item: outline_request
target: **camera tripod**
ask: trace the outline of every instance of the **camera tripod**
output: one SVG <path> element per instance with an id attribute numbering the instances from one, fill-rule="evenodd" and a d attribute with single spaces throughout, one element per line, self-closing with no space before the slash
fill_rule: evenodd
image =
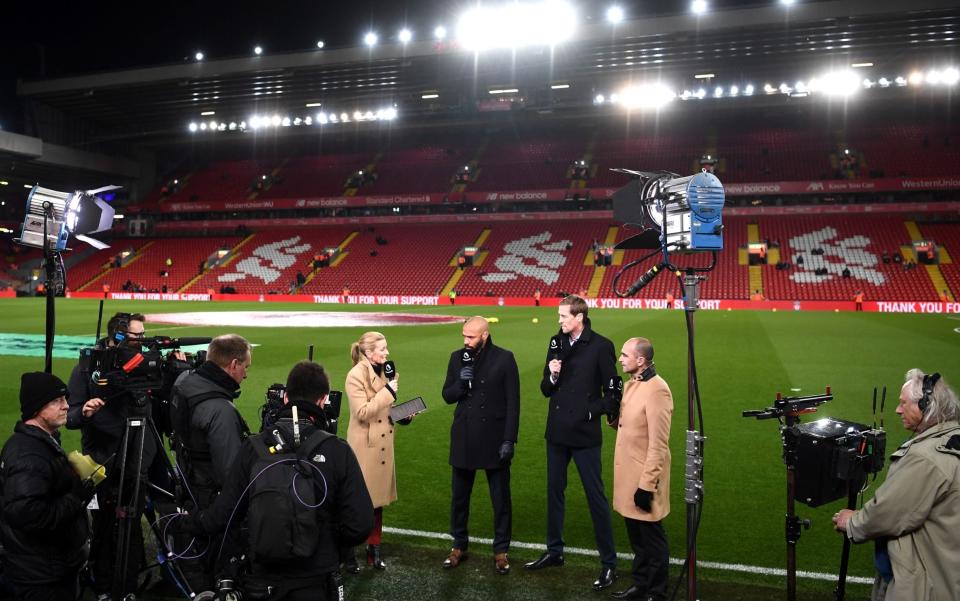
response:
<path id="1" fill-rule="evenodd" d="M 133 400 L 128 405 L 131 415 L 127 418 L 115 470 L 119 471 L 116 513 L 116 539 L 111 587 L 111 598 L 118 601 L 134 591 L 127 591 L 127 574 L 130 566 L 131 542 L 134 528 L 140 528 L 141 506 L 147 494 L 143 487 L 150 488 L 151 502 L 142 513 L 147 517 L 158 546 L 158 564 L 167 571 L 174 583 L 187 598 L 192 598 L 194 594 L 162 532 L 153 506 L 169 503 L 172 512 L 178 498 L 175 491 L 181 487 L 180 478 L 166 457 L 163 441 L 150 414 L 152 395 L 148 392 L 129 393 Z M 144 473 L 144 452 L 147 439 L 153 439 L 158 456 L 162 461 L 166 482 L 159 484 L 151 481 L 149 474 Z"/>

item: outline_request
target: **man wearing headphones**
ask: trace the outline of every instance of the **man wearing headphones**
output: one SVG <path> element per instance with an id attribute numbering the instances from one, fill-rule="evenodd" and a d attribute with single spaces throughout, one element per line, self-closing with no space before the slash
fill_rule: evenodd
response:
<path id="1" fill-rule="evenodd" d="M 927 375 L 917 368 L 907 372 L 896 412 L 901 418 L 905 428 L 915 434 L 893 453 L 886 480 L 860 511 L 844 509 L 834 515 L 833 521 L 837 530 L 845 533 L 854 542 L 876 540 L 875 563 L 877 570 L 872 599 L 888 601 L 929 601 L 935 599 L 960 600 L 960 446 L 960 403 L 956 394 L 938 373 Z"/>

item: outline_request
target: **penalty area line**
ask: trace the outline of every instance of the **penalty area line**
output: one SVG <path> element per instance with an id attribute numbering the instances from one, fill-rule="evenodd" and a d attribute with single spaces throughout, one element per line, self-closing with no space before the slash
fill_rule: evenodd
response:
<path id="1" fill-rule="evenodd" d="M 697 566 L 703 568 L 746 573 L 767 576 L 786 577 L 786 569 L 707 561 L 697 561 Z M 452 540 L 449 534 L 443 533 L 383 526 L 383 531 L 388 533 L 411 537 L 441 540 Z M 826 573 L 798 570 L 797 577 L 814 580 L 833 581 L 838 580 L 838 575 Z M 573 547 L 565 547 L 564 554 L 571 554 L 598 557 L 598 551 L 590 549 Z M 511 541 L 510 547 L 542 551 L 546 548 L 544 544 Z M 848 576 L 845 582 L 860 584 L 873 584 L 874 578 Z M 492 544 L 492 538 L 469 537 L 470 543 L 483 544 Z M 684 559 L 670 557 L 670 565 L 680 565 L 684 564 Z M 618 559 L 629 561 L 633 559 L 632 555 L 625 553 L 618 553 Z"/>

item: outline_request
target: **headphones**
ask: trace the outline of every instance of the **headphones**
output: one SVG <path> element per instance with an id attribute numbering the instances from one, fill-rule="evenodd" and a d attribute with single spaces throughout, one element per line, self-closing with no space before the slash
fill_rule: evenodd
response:
<path id="1" fill-rule="evenodd" d="M 922 413 L 925 413 L 930 403 L 930 397 L 932 394 L 935 386 L 941 377 L 941 373 L 934 373 L 932 374 L 924 375 L 922 383 L 922 396 L 918 401 L 918 406 Z"/>

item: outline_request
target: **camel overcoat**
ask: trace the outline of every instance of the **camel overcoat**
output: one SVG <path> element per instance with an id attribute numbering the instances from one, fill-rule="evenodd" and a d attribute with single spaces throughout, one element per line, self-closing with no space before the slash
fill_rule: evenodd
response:
<path id="1" fill-rule="evenodd" d="M 358 459 L 374 508 L 383 507 L 397 500 L 397 491 L 394 454 L 394 425 L 389 418 L 391 406 L 395 400 L 391 390 L 386 385 L 386 380 L 376 373 L 371 363 L 364 357 L 348 372 L 345 383 L 345 392 L 349 401 L 350 416 L 346 439 Z"/>

